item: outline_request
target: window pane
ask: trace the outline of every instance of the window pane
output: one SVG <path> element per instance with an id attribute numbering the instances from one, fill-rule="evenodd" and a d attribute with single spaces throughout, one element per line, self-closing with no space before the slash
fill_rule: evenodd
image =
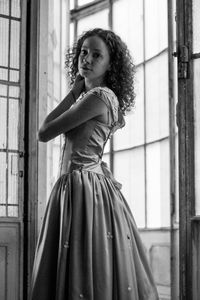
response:
<path id="1" fill-rule="evenodd" d="M 146 132 L 147 142 L 159 139 L 165 137 L 169 135 L 169 120 L 168 85 L 168 56 L 167 51 L 161 55 L 149 61 L 146 65 Z"/>
<path id="2" fill-rule="evenodd" d="M 118 1 L 114 1 L 113 6 L 113 29 L 124 41 L 127 45 L 134 59 L 135 63 L 139 63 L 143 61 L 144 57 L 143 50 L 143 1 L 133 0 L 122 0 Z"/>
<path id="3" fill-rule="evenodd" d="M 8 37 L 9 37 L 8 33 L 9 23 L 8 19 L 5 19 L 0 17 L 0 65 L 3 66 L 8 66 Z"/>
<path id="4" fill-rule="evenodd" d="M 7 86 L 2 84 L 0 84 L 0 96 L 7 96 Z"/>
<path id="5" fill-rule="evenodd" d="M 104 149 L 104 153 L 106 153 L 110 152 L 110 139 L 109 139 L 106 144 Z"/>
<path id="6" fill-rule="evenodd" d="M 12 16 L 17 17 L 19 18 L 20 16 L 20 0 L 12 0 L 11 3 L 11 14 Z"/>
<path id="7" fill-rule="evenodd" d="M 108 9 L 106 9 L 99 12 L 88 16 L 79 20 L 77 26 L 77 33 L 78 37 L 80 35 L 85 31 L 95 28 L 99 27 L 104 29 L 108 29 Z"/>
<path id="8" fill-rule="evenodd" d="M 193 52 L 196 53 L 200 53 L 200 21 L 199 23 L 200 15 L 200 1 L 198 0 L 194 0 L 192 1 L 193 5 Z"/>
<path id="9" fill-rule="evenodd" d="M 0 215 L 1 217 L 6 216 L 6 206 L 0 206 Z"/>
<path id="10" fill-rule="evenodd" d="M 7 82 L 8 78 L 8 70 L 3 68 L 0 68 L 0 80 L 6 80 Z"/>
<path id="11" fill-rule="evenodd" d="M 20 91 L 19 87 L 15 86 L 10 86 L 9 89 L 9 97 L 18 98 L 19 98 L 19 91 Z"/>
<path id="12" fill-rule="evenodd" d="M 11 20 L 11 37 L 10 58 L 10 67 L 17 68 L 19 69 L 19 53 L 20 47 L 19 49 L 20 41 L 20 22 Z"/>
<path id="13" fill-rule="evenodd" d="M 80 6 L 85 5 L 89 3 L 94 2 L 94 0 L 78 0 L 78 6 Z"/>
<path id="14" fill-rule="evenodd" d="M 164 49 L 167 48 L 168 44 L 167 23 L 167 0 L 145 0 L 145 59 L 147 59 L 155 55 Z"/>
<path id="15" fill-rule="evenodd" d="M 144 77 L 143 66 L 142 66 L 138 68 L 136 75 L 136 81 L 135 86 L 136 92 L 135 107 L 132 112 L 128 114 L 125 118 L 126 123 L 125 127 L 124 127 L 116 132 L 114 136 L 114 149 L 116 150 L 128 148 L 135 146 L 140 145 L 144 143 Z"/>
<path id="16" fill-rule="evenodd" d="M 19 82 L 19 71 L 11 70 L 10 71 L 10 81 L 15 82 Z"/>
<path id="17" fill-rule="evenodd" d="M 138 227 L 145 227 L 145 187 L 144 164 L 144 151 L 143 147 L 141 147 L 133 150 L 115 153 L 114 158 L 114 175 L 117 181 L 122 182 L 122 191 L 132 211 Z"/>
<path id="18" fill-rule="evenodd" d="M 0 152 L 0 204 L 5 204 L 6 202 L 6 172 L 7 168 L 6 157 L 6 153 L 4 153 Z"/>
<path id="19" fill-rule="evenodd" d="M 74 9 L 74 4 L 75 6 L 74 0 L 69 0 L 70 2 L 70 10 L 73 9 Z"/>
<path id="20" fill-rule="evenodd" d="M 8 206 L 8 216 L 11 217 L 18 217 L 18 210 L 19 208 L 15 206 Z"/>
<path id="21" fill-rule="evenodd" d="M 13 149 L 17 150 L 18 148 L 18 135 L 19 117 L 19 102 L 18 100 L 14 100 L 10 99 L 9 102 L 9 149 Z"/>
<path id="22" fill-rule="evenodd" d="M 170 226 L 170 197 L 169 174 L 169 141 L 167 138 L 166 140 L 148 145 L 146 149 L 147 159 L 147 227 L 163 227 Z"/>
<path id="23" fill-rule="evenodd" d="M 18 154 L 13 153 L 9 153 L 8 160 L 8 203 L 11 204 L 18 204 Z"/>
<path id="24" fill-rule="evenodd" d="M 9 1 L 7 0 L 1 0 L 0 3 L 0 14 L 7 15 L 9 15 Z"/>
<path id="25" fill-rule="evenodd" d="M 7 139 L 6 139 L 7 119 L 7 99 L 3 98 L 0 98 L 0 115 L 1 113 L 0 122 L 0 148 L 3 149 L 1 148 L 5 149 L 6 147 L 6 143 Z"/>
<path id="26" fill-rule="evenodd" d="M 74 41 L 74 23 L 70 23 L 70 32 L 69 35 L 70 33 L 69 41 L 70 39 L 69 45 L 70 43 L 70 47 L 73 45 Z"/>
<path id="27" fill-rule="evenodd" d="M 195 122 L 194 120 L 195 132 L 195 193 L 196 193 L 195 197 L 196 201 L 196 214 L 200 216 L 200 183 L 199 185 L 200 179 L 200 100 L 199 102 L 200 96 L 199 82 L 200 74 L 200 59 L 195 59 L 194 62 L 194 116 Z"/>
<path id="28" fill-rule="evenodd" d="M 107 164 L 110 169 L 110 155 L 108 154 L 104 154 L 102 160 L 107 163 Z"/>

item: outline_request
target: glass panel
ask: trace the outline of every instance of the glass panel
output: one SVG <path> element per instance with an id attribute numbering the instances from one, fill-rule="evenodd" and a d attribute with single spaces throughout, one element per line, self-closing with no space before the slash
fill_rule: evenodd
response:
<path id="1" fill-rule="evenodd" d="M 70 10 L 73 9 L 74 9 L 74 4 L 75 6 L 74 0 L 70 0 Z"/>
<path id="2" fill-rule="evenodd" d="M 107 163 L 107 164 L 110 169 L 110 155 L 108 154 L 104 154 L 102 160 Z"/>
<path id="3" fill-rule="evenodd" d="M 4 153 L 0 152 L 0 204 L 6 203 L 6 172 L 7 168 L 6 157 L 6 153 Z"/>
<path id="4" fill-rule="evenodd" d="M 110 139 L 109 139 L 106 144 L 104 149 L 104 153 L 110 152 Z"/>
<path id="5" fill-rule="evenodd" d="M 0 116 L 1 114 L 0 121 L 0 149 L 4 149 L 6 148 L 6 144 L 7 138 L 6 140 L 7 120 L 7 99 L 3 98 L 0 98 Z"/>
<path id="6" fill-rule="evenodd" d="M 19 91 L 20 91 L 19 87 L 14 86 L 10 86 L 9 89 L 9 97 L 18 98 L 19 98 Z"/>
<path id="7" fill-rule="evenodd" d="M 10 71 L 10 78 L 9 76 L 10 81 L 15 82 L 19 82 L 19 71 L 11 70 Z"/>
<path id="8" fill-rule="evenodd" d="M 193 52 L 196 53 L 200 53 L 200 21 L 199 23 L 200 15 L 200 1 L 198 0 L 194 0 L 192 1 L 193 5 Z"/>
<path id="9" fill-rule="evenodd" d="M 0 68 L 0 80 L 6 80 L 7 82 L 8 78 L 8 70 L 3 68 Z"/>
<path id="10" fill-rule="evenodd" d="M 12 20 L 11 21 L 11 39 L 10 44 L 11 42 L 10 51 L 10 66 L 11 68 L 15 68 L 19 69 L 19 58 L 20 34 L 20 22 Z"/>
<path id="11" fill-rule="evenodd" d="M 11 5 L 11 15 L 15 17 L 18 17 L 19 19 L 20 15 L 20 0 L 12 0 Z"/>
<path id="12" fill-rule="evenodd" d="M 0 204 L 0 216 L 2 217 L 6 216 L 6 207 L 5 206 L 1 206 Z"/>
<path id="13" fill-rule="evenodd" d="M 8 19 L 0 18 L 0 66 L 8 66 L 8 40 L 9 36 L 8 32 L 9 26 L 9 21 Z"/>
<path id="14" fill-rule="evenodd" d="M 145 59 L 147 59 L 155 55 L 164 49 L 168 47 L 168 35 L 167 30 L 168 26 L 167 17 L 167 0 L 145 0 Z"/>
<path id="15" fill-rule="evenodd" d="M 78 36 L 82 34 L 85 31 L 95 28 L 99 27 L 104 29 L 108 29 L 108 13 L 109 13 L 108 9 L 106 9 L 99 12 L 88 16 L 79 20 L 77 26 L 77 34 Z"/>
<path id="16" fill-rule="evenodd" d="M 200 100 L 199 102 L 200 96 L 199 82 L 200 80 L 200 59 L 195 59 L 194 62 L 194 116 L 195 136 L 195 191 L 196 197 L 195 195 L 196 203 L 196 214 L 200 216 L 200 183 L 199 185 L 200 179 Z"/>
<path id="17" fill-rule="evenodd" d="M 166 227 L 170 226 L 170 196 L 169 173 L 169 141 L 167 138 L 166 140 L 148 145 L 146 149 L 147 167 L 147 220 L 147 227 Z"/>
<path id="18" fill-rule="evenodd" d="M 11 204 L 18 204 L 18 154 L 13 153 L 9 153 L 8 158 L 8 203 Z"/>
<path id="19" fill-rule="evenodd" d="M 70 42 L 70 46 L 71 48 L 74 42 L 74 23 L 70 23 L 70 37 L 69 38 Z"/>
<path id="20" fill-rule="evenodd" d="M 146 65 L 146 137 L 148 142 L 159 139 L 165 137 L 169 135 L 169 105 L 168 100 L 169 102 L 168 95 L 168 55 L 167 51 L 150 61 Z"/>
<path id="21" fill-rule="evenodd" d="M 52 34 L 54 50 L 53 52 L 54 62 L 56 63 L 54 67 L 60 65 L 61 55 L 60 57 L 61 45 L 61 41 L 60 37 L 61 27 L 62 26 L 61 21 L 61 1 L 54 0 L 52 15 L 53 25 L 53 29 Z M 58 79 L 58 83 L 59 81 L 61 79 Z M 55 73 L 54 76 L 56 76 Z"/>
<path id="22" fill-rule="evenodd" d="M 19 102 L 16 100 L 11 100 L 10 98 L 9 103 L 9 134 L 8 136 L 9 140 L 9 144 L 8 142 L 9 149 L 18 149 L 18 135 L 19 117 Z"/>
<path id="23" fill-rule="evenodd" d="M 18 207 L 14 206 L 8 206 L 8 216 L 11 217 L 18 217 Z"/>
<path id="24" fill-rule="evenodd" d="M 118 152 L 120 153 L 115 153 L 114 158 L 114 175 L 117 181 L 122 182 L 122 191 L 132 211 L 138 227 L 145 227 L 145 187 L 144 164 L 144 149 L 145 148 L 141 147 L 136 149 L 128 151 Z"/>
<path id="25" fill-rule="evenodd" d="M 9 0 L 1 0 L 0 3 L 0 14 L 7 15 L 9 15 Z"/>
<path id="26" fill-rule="evenodd" d="M 135 86 L 136 92 L 135 107 L 132 112 L 127 114 L 125 118 L 126 124 L 122 129 L 117 131 L 114 136 L 114 150 L 124 149 L 127 148 L 143 144 L 144 142 L 144 77 L 143 66 L 140 66 L 136 74 L 136 81 Z"/>
<path id="27" fill-rule="evenodd" d="M 0 84 L 0 96 L 7 96 L 7 86 L 5 85 Z"/>
<path id="28" fill-rule="evenodd" d="M 124 41 L 127 45 L 134 59 L 135 63 L 139 63 L 144 60 L 143 41 L 143 1 L 133 0 L 121 0 L 119 1 L 114 1 L 113 6 L 113 29 Z"/>
<path id="29" fill-rule="evenodd" d="M 78 6 L 80 6 L 85 5 L 89 3 L 94 2 L 94 0 L 78 0 Z"/>

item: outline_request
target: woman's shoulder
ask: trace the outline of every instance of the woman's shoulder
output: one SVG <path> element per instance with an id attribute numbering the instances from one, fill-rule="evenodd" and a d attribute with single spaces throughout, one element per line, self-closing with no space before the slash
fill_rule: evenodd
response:
<path id="1" fill-rule="evenodd" d="M 119 103 L 117 97 L 113 91 L 109 88 L 107 87 L 103 87 L 99 86 L 92 89 L 88 92 L 87 93 L 87 94 L 91 94 L 96 96 L 103 100 L 108 107 L 113 106 L 118 107 Z"/>

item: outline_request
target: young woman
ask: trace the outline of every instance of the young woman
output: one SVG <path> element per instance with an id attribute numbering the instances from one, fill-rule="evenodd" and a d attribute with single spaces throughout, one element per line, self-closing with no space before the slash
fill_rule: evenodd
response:
<path id="1" fill-rule="evenodd" d="M 158 296 L 139 235 L 131 212 L 120 190 L 121 185 L 116 181 L 107 166 L 102 160 L 103 153 L 106 142 L 115 131 L 125 125 L 123 114 L 134 105 L 134 67 L 127 47 L 116 34 L 111 31 L 97 28 L 84 33 L 73 48 L 72 53 L 68 52 L 66 62 L 73 85 L 72 89 L 63 101 L 48 115 L 39 131 L 39 141 L 46 142 L 61 134 L 65 134 L 65 142 L 62 155 L 60 170 L 60 176 L 51 193 L 38 241 L 35 257 L 32 280 L 30 300 L 75 300 L 79 299 L 96 300 L 157 300 Z"/>

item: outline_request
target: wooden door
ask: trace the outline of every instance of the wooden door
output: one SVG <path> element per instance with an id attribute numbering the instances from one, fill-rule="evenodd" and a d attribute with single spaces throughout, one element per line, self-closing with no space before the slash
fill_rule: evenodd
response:
<path id="1" fill-rule="evenodd" d="M 15 0 L 0 1 L 0 275 L 0 300 L 13 300 L 22 299 L 23 291 L 22 292 L 23 270 L 23 246 L 24 238 L 23 228 L 24 184 L 24 96 L 25 52 L 25 34 L 26 12 L 25 1 L 22 2 Z"/>
<path id="2" fill-rule="evenodd" d="M 179 192 L 180 214 L 180 299 L 189 300 L 196 300 L 200 298 L 200 261 L 199 257 L 200 249 L 200 195 L 199 182 L 200 158 L 199 154 L 200 144 L 200 117 L 200 108 L 199 104 L 200 100 L 199 86 L 200 78 L 200 35 L 199 37 L 200 24 L 199 20 L 200 14 L 200 2 L 196 0 L 191 1 L 187 0 L 179 0 L 177 3 L 177 25 L 178 41 L 177 46 L 178 68 L 178 102 L 177 113 L 179 128 Z"/>

